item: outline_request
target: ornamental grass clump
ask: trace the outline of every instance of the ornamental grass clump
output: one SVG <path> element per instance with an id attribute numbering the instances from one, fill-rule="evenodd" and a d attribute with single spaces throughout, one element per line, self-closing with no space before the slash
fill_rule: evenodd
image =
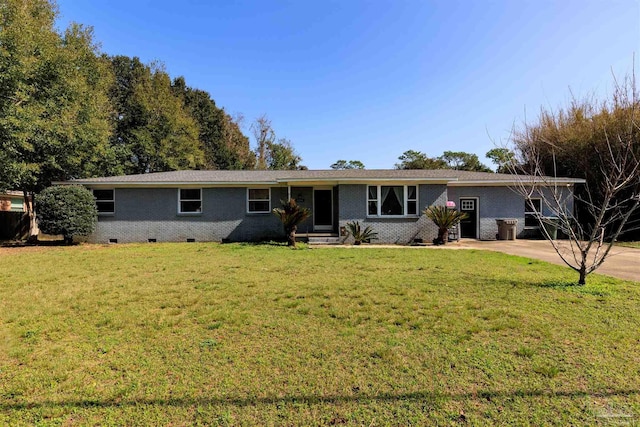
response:
<path id="1" fill-rule="evenodd" d="M 368 226 L 363 229 L 358 221 L 346 223 L 346 227 L 348 232 L 354 239 L 354 245 L 360 245 L 363 241 L 367 242 L 371 240 L 377 239 L 378 233 L 373 231 L 373 227 Z"/>
<path id="2" fill-rule="evenodd" d="M 434 239 L 434 244 L 447 244 L 449 230 L 457 225 L 469 216 L 467 214 L 445 206 L 430 206 L 422 212 L 438 226 L 438 235 L 436 239 Z"/>

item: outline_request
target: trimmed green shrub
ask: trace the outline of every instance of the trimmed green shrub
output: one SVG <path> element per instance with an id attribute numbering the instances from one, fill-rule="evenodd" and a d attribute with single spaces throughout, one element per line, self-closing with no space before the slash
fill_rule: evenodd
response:
<path id="1" fill-rule="evenodd" d="M 70 186 L 59 186 L 49 187 L 36 196 L 36 210 L 38 225 L 41 231 L 47 234 L 63 235 L 66 244 L 72 244 L 74 236 L 83 236 L 92 233 L 95 229 L 97 218 L 97 210 L 95 200 L 92 192 L 81 186 L 74 185 Z"/>

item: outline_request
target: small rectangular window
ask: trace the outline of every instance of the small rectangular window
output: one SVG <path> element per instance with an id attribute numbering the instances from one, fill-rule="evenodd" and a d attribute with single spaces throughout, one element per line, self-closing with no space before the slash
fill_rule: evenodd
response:
<path id="1" fill-rule="evenodd" d="M 417 187 L 415 186 L 407 186 L 407 215 L 416 215 L 417 213 Z"/>
<path id="2" fill-rule="evenodd" d="M 17 211 L 21 212 L 24 211 L 24 202 L 22 198 L 11 198 L 10 201 L 11 205 L 10 206 L 10 210 L 13 211 Z"/>
<path id="3" fill-rule="evenodd" d="M 460 203 L 460 209 L 463 211 L 471 211 L 475 210 L 475 200 L 461 200 Z"/>
<path id="4" fill-rule="evenodd" d="M 96 204 L 97 210 L 99 214 L 115 214 L 115 189 L 94 189 L 93 192 L 94 197 L 96 200 Z"/>
<path id="5" fill-rule="evenodd" d="M 262 189 L 248 189 L 247 194 L 247 211 L 250 213 L 271 213 L 270 204 L 270 188 L 264 188 Z"/>
<path id="6" fill-rule="evenodd" d="M 201 189 L 179 189 L 179 213 L 184 213 L 197 214 L 202 212 L 202 204 Z"/>
<path id="7" fill-rule="evenodd" d="M 538 216 L 542 216 L 541 205 L 541 198 L 532 198 L 525 200 L 525 210 L 524 214 L 525 220 L 525 227 L 538 227 L 539 225 Z"/>
<path id="8" fill-rule="evenodd" d="M 376 186 L 368 186 L 368 215 L 378 215 L 378 187 Z"/>

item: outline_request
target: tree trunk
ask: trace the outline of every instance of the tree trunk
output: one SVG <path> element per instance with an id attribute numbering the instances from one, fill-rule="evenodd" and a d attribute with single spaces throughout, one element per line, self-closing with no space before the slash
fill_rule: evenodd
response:
<path id="1" fill-rule="evenodd" d="M 583 264 L 580 269 L 579 272 L 579 280 L 578 284 L 581 285 L 585 285 L 586 283 L 586 266 Z"/>
<path id="2" fill-rule="evenodd" d="M 288 246 L 296 247 L 296 236 L 297 226 L 293 226 L 289 231 L 288 233 L 287 240 Z"/>
<path id="3" fill-rule="evenodd" d="M 30 193 L 23 189 L 23 194 L 24 204 L 29 220 L 28 242 L 35 241 L 39 232 L 36 219 L 34 202 L 34 197 L 33 193 Z"/>
<path id="4" fill-rule="evenodd" d="M 450 231 L 446 228 L 441 228 L 440 230 L 439 228 L 438 238 L 439 244 L 445 245 L 448 239 L 448 231 Z"/>

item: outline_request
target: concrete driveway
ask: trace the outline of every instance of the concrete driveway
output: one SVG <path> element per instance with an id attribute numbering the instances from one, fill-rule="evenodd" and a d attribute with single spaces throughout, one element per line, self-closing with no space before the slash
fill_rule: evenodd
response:
<path id="1" fill-rule="evenodd" d="M 462 249 L 474 249 L 491 250 L 524 257 L 541 260 L 560 265 L 565 265 L 548 241 L 542 240 L 485 241 L 468 240 L 464 239 L 459 242 L 452 244 Z M 594 272 L 618 278 L 640 282 L 640 249 L 621 247 L 614 246 L 605 262 Z M 563 252 L 571 256 L 571 252 L 567 241 L 560 241 Z"/>

